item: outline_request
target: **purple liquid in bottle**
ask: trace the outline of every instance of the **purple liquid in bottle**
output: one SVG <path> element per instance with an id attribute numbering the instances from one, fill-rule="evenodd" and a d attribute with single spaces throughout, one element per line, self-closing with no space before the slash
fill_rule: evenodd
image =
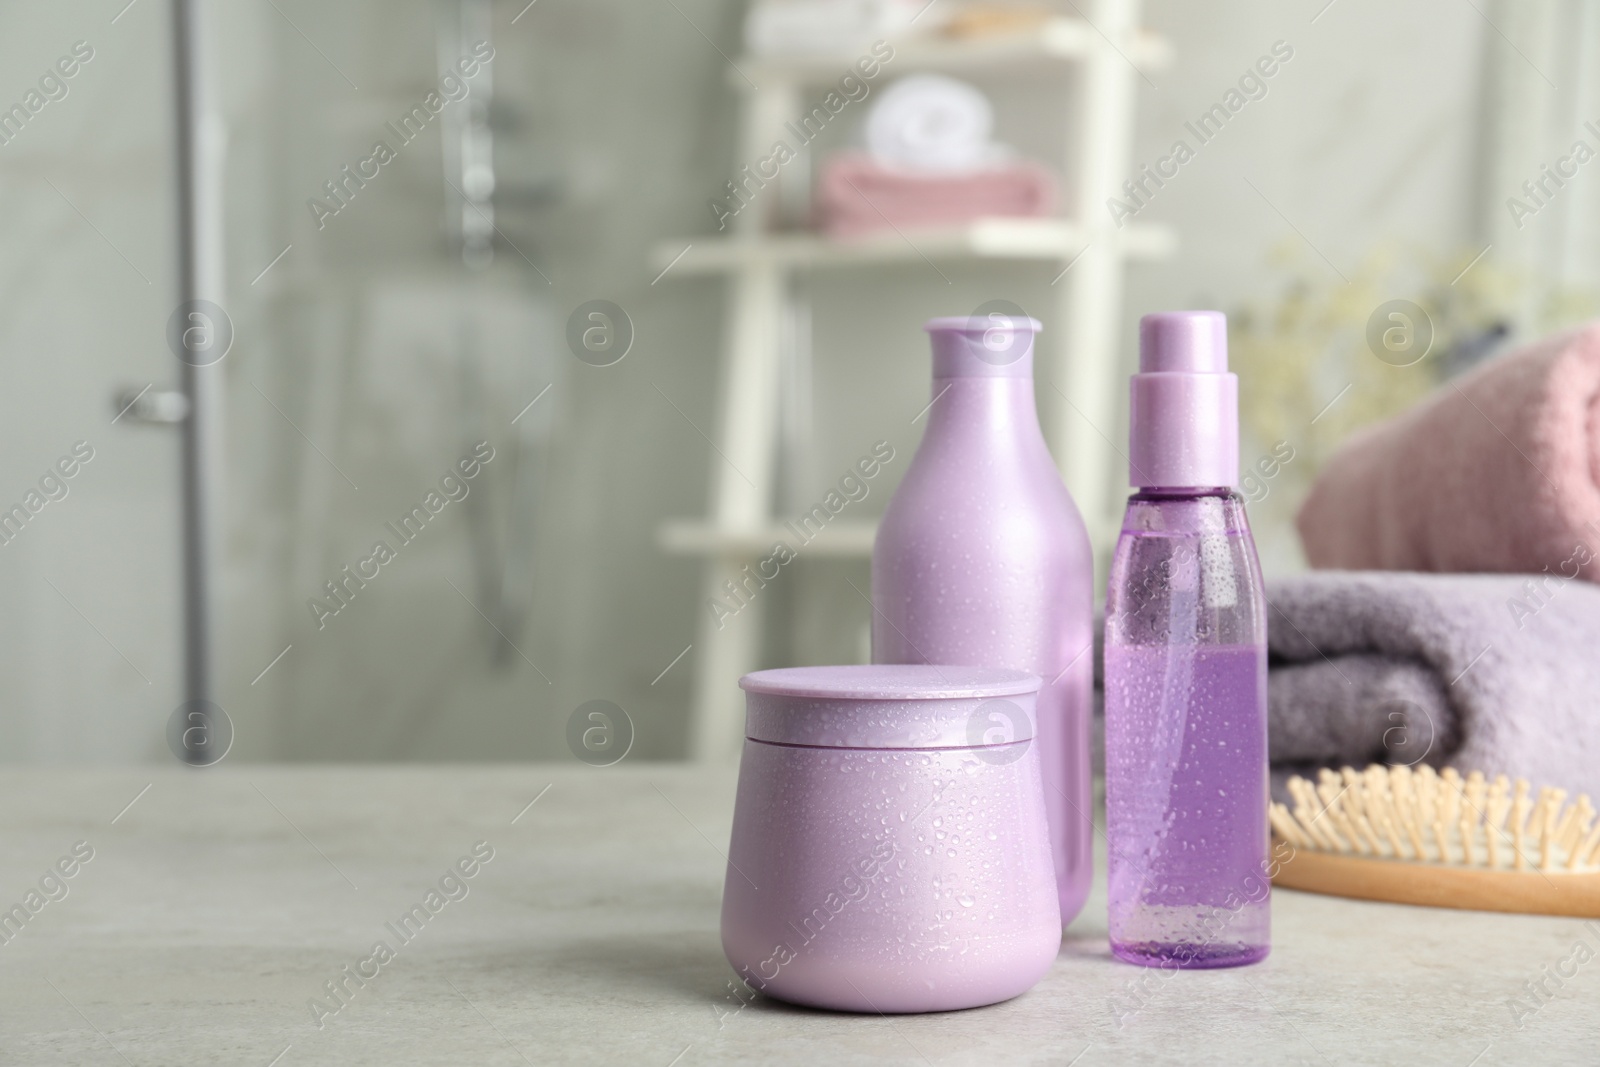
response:
<path id="1" fill-rule="evenodd" d="M 1116 741 L 1107 743 L 1120 757 L 1107 765 L 1108 795 L 1114 788 L 1120 800 L 1107 832 L 1118 851 L 1110 860 L 1109 897 L 1113 953 L 1134 963 L 1159 963 L 1172 959 L 1192 968 L 1252 963 L 1267 955 L 1269 939 L 1268 881 L 1262 867 L 1268 851 L 1265 790 L 1266 754 L 1259 711 L 1265 692 L 1265 656 L 1251 646 L 1199 646 L 1178 652 L 1154 645 L 1107 648 L 1106 675 L 1118 682 L 1106 692 L 1107 722 L 1117 722 Z M 1149 782 L 1153 775 L 1166 787 Z"/>
<path id="2" fill-rule="evenodd" d="M 1105 693 L 1110 936 L 1113 953 L 1132 963 L 1190 968 L 1223 967 L 1257 962 L 1270 950 L 1270 880 L 1268 873 L 1265 605 L 1259 566 L 1242 499 L 1229 487 L 1237 477 L 1236 379 L 1226 372 L 1225 323 L 1217 312 L 1147 316 L 1141 323 L 1141 374 L 1134 376 L 1130 478 L 1144 489 L 1132 496 L 1112 564 L 1106 604 Z"/>

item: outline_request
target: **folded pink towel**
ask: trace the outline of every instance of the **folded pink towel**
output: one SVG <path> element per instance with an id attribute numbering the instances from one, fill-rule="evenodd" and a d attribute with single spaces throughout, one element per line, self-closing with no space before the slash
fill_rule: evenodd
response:
<path id="1" fill-rule="evenodd" d="M 1338 451 L 1318 478 L 1296 519 L 1308 561 L 1318 568 L 1438 571 L 1541 572 L 1600 581 L 1600 322 L 1540 341 L 1487 363 L 1443 386 L 1412 410 L 1359 432 Z"/>
<path id="2" fill-rule="evenodd" d="M 863 153 L 849 152 L 831 156 L 822 166 L 814 202 L 819 227 L 833 236 L 849 236 L 895 227 L 909 228 L 957 225 L 984 216 L 1045 216 L 1053 211 L 1055 184 L 1050 172 L 1029 161 L 1017 161 L 963 174 L 925 175 L 888 170 Z"/>

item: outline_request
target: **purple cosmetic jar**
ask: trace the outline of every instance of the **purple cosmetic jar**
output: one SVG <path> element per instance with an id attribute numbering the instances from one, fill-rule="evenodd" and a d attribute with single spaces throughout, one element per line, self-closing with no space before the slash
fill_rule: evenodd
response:
<path id="1" fill-rule="evenodd" d="M 738 683 L 746 691 L 747 719 L 722 909 L 722 942 L 727 959 L 750 987 L 794 1004 L 856 1012 L 901 1013 L 963 1009 L 1007 1000 L 1029 990 L 1049 969 L 1059 949 L 1061 926 L 1034 727 L 1039 678 L 1021 671 L 934 665 L 872 665 L 781 669 L 751 673 Z"/>

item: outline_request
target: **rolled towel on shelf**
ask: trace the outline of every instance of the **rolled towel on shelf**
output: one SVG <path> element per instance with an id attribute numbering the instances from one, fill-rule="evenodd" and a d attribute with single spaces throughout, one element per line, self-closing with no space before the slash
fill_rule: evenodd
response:
<path id="1" fill-rule="evenodd" d="M 1600 589 L 1588 582 L 1524 575 L 1457 575 L 1361 572 L 1305 574 L 1269 582 L 1269 752 L 1275 779 L 1316 766 L 1428 763 L 1509 775 L 1600 797 L 1600 655 Z"/>
<path id="2" fill-rule="evenodd" d="M 883 168 L 926 175 L 971 172 L 996 164 L 1006 158 L 1004 149 L 992 143 L 993 109 L 987 97 L 975 86 L 941 75 L 923 74 L 903 77 L 886 88 L 870 108 L 862 132 L 868 154 Z"/>
<path id="3" fill-rule="evenodd" d="M 984 93 L 966 83 L 939 75 L 912 75 L 893 83 L 873 102 L 860 131 L 866 150 L 837 152 L 821 164 L 814 194 L 815 221 L 819 229 L 833 236 L 846 238 L 879 230 L 959 225 L 984 216 L 1036 217 L 1053 212 L 1056 185 L 1050 172 L 1038 164 L 1014 158 L 1009 149 L 992 141 L 993 111 Z"/>
<path id="4" fill-rule="evenodd" d="M 1361 431 L 1337 452 L 1318 477 L 1296 520 L 1308 561 L 1318 568 L 1562 573 L 1600 581 L 1600 323 L 1532 343 L 1445 384 L 1412 410 Z"/>

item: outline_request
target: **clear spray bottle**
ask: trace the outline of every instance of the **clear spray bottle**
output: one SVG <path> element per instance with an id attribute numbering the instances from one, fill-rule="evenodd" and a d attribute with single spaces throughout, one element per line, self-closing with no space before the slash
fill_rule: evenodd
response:
<path id="1" fill-rule="evenodd" d="M 1270 904 L 1266 706 L 1266 605 L 1258 559 L 1238 484 L 1237 376 L 1227 372 L 1226 319 L 1220 312 L 1154 313 L 1140 320 L 1140 372 L 1133 377 L 1130 401 L 1130 481 L 1135 487 L 1114 554 L 1106 601 L 1104 666 L 1110 941 L 1117 957 L 1141 965 L 1188 968 L 1226 967 L 1258 962 L 1270 952 Z"/>

